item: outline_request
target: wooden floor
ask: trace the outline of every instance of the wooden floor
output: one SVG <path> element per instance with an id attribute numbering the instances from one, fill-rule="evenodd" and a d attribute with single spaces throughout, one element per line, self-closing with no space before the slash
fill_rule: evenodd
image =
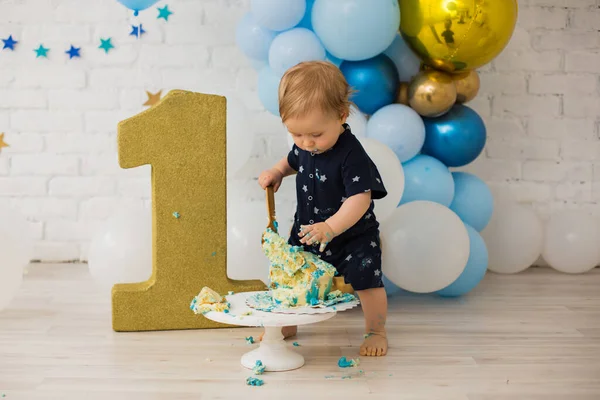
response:
<path id="1" fill-rule="evenodd" d="M 356 357 L 362 337 L 362 317 L 359 309 L 341 313 L 329 321 L 304 328 L 296 339 L 301 346 L 296 349 L 306 357 L 306 366 L 296 371 L 265 374 L 263 387 L 247 387 L 244 380 L 251 374 L 239 365 L 240 356 L 253 347 L 244 341 L 245 336 L 260 334 L 258 329 L 237 329 L 131 333 L 116 333 L 111 330 L 109 298 L 96 292 L 85 265 L 38 265 L 30 267 L 21 291 L 10 308 L 0 314 L 0 394 L 7 400 L 97 400 L 251 399 L 267 396 L 274 399 L 315 399 L 498 400 L 559 400 L 600 399 L 600 270 L 579 277 L 561 274 L 548 269 L 531 269 L 519 275 L 507 276 L 488 274 L 483 283 L 468 297 L 451 301 L 430 296 L 404 295 L 391 300 L 389 321 L 390 351 L 388 357 L 376 359 L 362 358 L 360 368 L 342 370 L 336 366 L 340 356 Z"/>

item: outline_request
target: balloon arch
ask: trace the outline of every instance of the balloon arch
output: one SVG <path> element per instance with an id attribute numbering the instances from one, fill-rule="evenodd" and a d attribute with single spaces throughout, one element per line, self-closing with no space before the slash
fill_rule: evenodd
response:
<path id="1" fill-rule="evenodd" d="M 480 81 L 476 69 L 488 63 L 501 52 L 511 37 L 517 18 L 516 0 L 481 1 L 411 0 L 390 1 L 386 0 L 251 0 L 251 9 L 239 22 L 236 33 L 237 45 L 258 71 L 258 96 L 267 110 L 278 117 L 278 87 L 282 74 L 301 61 L 326 60 L 336 65 L 356 92 L 352 98 L 354 104 L 349 123 L 380 170 L 390 192 L 385 202 L 376 202 L 376 212 L 380 220 L 385 257 L 384 272 L 390 293 L 396 291 L 398 286 L 408 291 L 453 296 L 464 294 L 474 288 L 484 276 L 488 266 L 488 250 L 480 233 L 492 218 L 493 198 L 487 185 L 475 175 L 464 172 L 450 172 L 449 167 L 461 167 L 471 163 L 481 154 L 486 142 L 486 128 L 481 116 L 465 104 L 477 96 Z"/>

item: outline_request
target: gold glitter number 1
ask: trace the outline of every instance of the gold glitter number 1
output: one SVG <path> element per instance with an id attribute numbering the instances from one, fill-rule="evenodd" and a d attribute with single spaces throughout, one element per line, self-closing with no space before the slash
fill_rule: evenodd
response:
<path id="1" fill-rule="evenodd" d="M 120 123 L 118 129 L 118 143 L 119 163 L 122 168 L 132 168 L 150 164 L 152 169 L 153 266 L 151 278 L 145 282 L 114 285 L 112 292 L 113 330 L 118 331 L 143 331 L 224 327 L 194 313 L 189 308 L 192 299 L 206 285 L 220 293 L 265 290 L 265 285 L 260 281 L 235 281 L 228 279 L 226 269 L 227 240 L 226 163 L 226 101 L 224 97 L 176 90 L 169 93 L 160 103 L 141 113 Z"/>

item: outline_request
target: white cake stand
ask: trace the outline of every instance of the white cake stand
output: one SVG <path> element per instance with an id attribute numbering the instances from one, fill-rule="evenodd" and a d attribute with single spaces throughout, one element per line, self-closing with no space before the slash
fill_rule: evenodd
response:
<path id="1" fill-rule="evenodd" d="M 295 326 L 311 324 L 327 320 L 335 316 L 336 312 L 313 314 L 284 314 L 264 312 L 253 309 L 246 305 L 246 298 L 258 292 L 247 292 L 225 296 L 230 304 L 229 313 L 215 312 L 206 313 L 205 317 L 214 321 L 231 325 L 254 327 L 265 327 L 265 333 L 259 347 L 243 355 L 240 362 L 245 368 L 252 369 L 259 359 L 265 367 L 265 371 L 275 372 L 280 371 L 287 371 L 300 368 L 305 364 L 304 357 L 292 350 L 292 347 L 285 342 L 280 329 L 284 326 Z M 250 311 L 251 315 L 241 315 Z"/>

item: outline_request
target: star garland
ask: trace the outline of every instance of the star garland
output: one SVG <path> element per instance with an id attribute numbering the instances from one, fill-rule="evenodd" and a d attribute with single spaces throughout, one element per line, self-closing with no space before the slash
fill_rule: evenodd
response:
<path id="1" fill-rule="evenodd" d="M 168 5 L 166 5 L 162 8 L 157 8 L 157 9 L 159 12 L 157 19 L 163 19 L 168 22 L 169 16 L 173 14 L 173 12 L 169 10 Z"/>
<path id="2" fill-rule="evenodd" d="M 129 35 L 132 36 L 134 36 L 139 39 L 142 35 L 146 33 L 147 32 L 143 29 L 143 25 L 141 23 L 139 26 L 133 25 L 131 26 L 132 30 Z"/>
<path id="3" fill-rule="evenodd" d="M 64 52 L 69 55 L 69 59 L 78 58 L 80 58 L 81 57 L 80 52 L 81 48 L 73 47 L 75 46 L 71 45 L 70 49 Z"/>
<path id="4" fill-rule="evenodd" d="M 42 57 L 47 58 L 48 58 L 48 53 L 50 49 L 43 46 L 43 44 L 40 44 L 38 48 L 33 51 L 36 52 L 36 58 Z"/>
<path id="5" fill-rule="evenodd" d="M 3 43 L 3 48 L 2 50 L 8 49 L 14 52 L 15 46 L 18 42 L 19 41 L 14 40 L 11 34 L 7 39 L 1 39 Z"/>
<path id="6" fill-rule="evenodd" d="M 100 46 L 97 48 L 104 50 L 107 55 L 112 48 L 113 50 L 115 46 L 112 43 L 112 38 L 105 39 L 101 38 L 100 40 L 101 42 Z"/>
<path id="7" fill-rule="evenodd" d="M 0 38 L 1 42 L 0 44 L 1 48 L 0 51 L 7 50 L 14 51 L 19 41 L 10 34 L 7 38 Z M 158 14 L 156 18 L 161 19 L 168 23 L 170 16 L 175 13 L 171 10 L 170 11 L 168 4 L 163 7 L 157 7 Z M 101 38 L 98 48 L 107 54 L 115 48 L 111 38 Z M 40 58 L 44 58 L 48 59 L 48 55 L 50 48 L 45 47 L 42 43 L 37 48 L 33 49 L 36 59 Z M 132 25 L 131 28 L 130 36 L 134 36 L 139 39 L 147 32 L 143 27 L 141 23 L 140 25 Z M 71 44 L 69 49 L 64 52 L 69 56 L 69 59 L 77 58 L 81 58 L 81 47 L 76 47 Z"/>
<path id="8" fill-rule="evenodd" d="M 20 42 L 14 38 L 12 34 L 5 38 L 1 38 L 2 50 L 6 50 L 15 51 L 15 47 Z M 116 47 L 112 42 L 112 37 L 100 38 L 100 45 L 96 47 L 107 54 Z M 160 101 L 162 96 L 162 89 L 156 93 L 146 92 L 148 98 L 143 105 L 152 107 Z M 169 22 L 169 17 L 175 13 L 171 10 L 167 4 L 162 7 L 157 7 L 158 14 L 156 19 L 162 19 L 166 22 Z M 40 58 L 44 58 L 48 59 L 48 55 L 51 49 L 44 46 L 42 43 L 38 47 L 33 49 L 36 59 Z M 64 52 L 71 60 L 75 58 L 81 58 L 81 47 L 75 47 L 72 43 L 69 48 Z M 146 32 L 142 24 L 136 25 L 131 25 L 131 31 L 129 35 L 140 39 Z M 4 133 L 0 134 L 0 152 L 2 147 L 9 147 L 3 140 Z"/>

